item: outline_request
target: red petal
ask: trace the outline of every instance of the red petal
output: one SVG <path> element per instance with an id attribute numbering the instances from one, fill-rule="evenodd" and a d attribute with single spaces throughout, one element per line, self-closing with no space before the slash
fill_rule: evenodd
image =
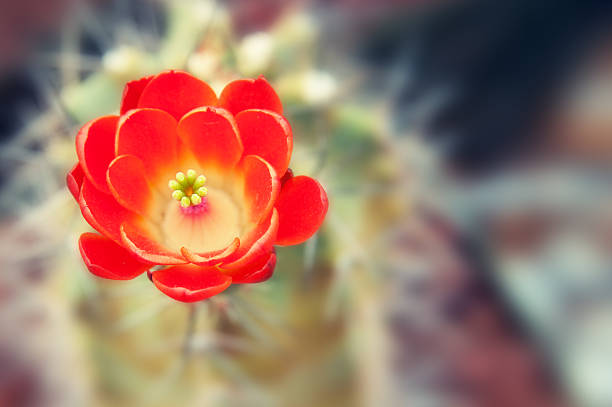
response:
<path id="1" fill-rule="evenodd" d="M 181 119 L 178 126 L 178 134 L 192 152 L 200 164 L 205 167 L 213 163 L 223 168 L 233 168 L 239 161 L 243 152 L 243 148 L 234 118 L 227 110 L 211 107 L 205 107 L 192 110 Z"/>
<path id="2" fill-rule="evenodd" d="M 99 277 L 116 280 L 129 280 L 138 276 L 151 267 L 151 265 L 142 263 L 136 260 L 131 253 L 126 250 L 112 241 L 100 235 L 92 233 L 85 233 L 80 236 L 79 243 L 79 250 L 84 261 L 87 267 L 91 273 Z"/>
<path id="3" fill-rule="evenodd" d="M 230 275 L 235 273 L 239 273 L 252 263 L 264 256 L 268 256 L 273 247 L 278 229 L 278 214 L 275 208 L 270 216 L 266 221 L 256 226 L 248 232 L 245 236 L 241 238 L 241 246 L 231 258 L 232 262 L 220 265 L 220 269 L 224 272 Z"/>
<path id="4" fill-rule="evenodd" d="M 181 265 L 155 271 L 152 277 L 153 282 L 159 290 L 173 299 L 184 302 L 194 302 L 203 300 L 213 296 L 223 291 L 230 286 L 232 280 L 231 277 L 226 276 L 213 267 L 207 268 L 191 265 Z"/>
<path id="5" fill-rule="evenodd" d="M 219 106 L 228 110 L 235 115 L 244 110 L 251 109 L 264 109 L 273 111 L 282 115 L 282 104 L 277 94 L 263 76 L 261 76 L 255 80 L 251 79 L 242 79 L 231 82 L 224 88 L 219 98 Z"/>
<path id="6" fill-rule="evenodd" d="M 209 266 L 219 264 L 237 251 L 240 245 L 240 238 L 236 238 L 224 249 L 219 250 L 207 253 L 195 253 L 185 247 L 181 247 L 181 252 L 188 261 L 199 266 Z"/>
<path id="7" fill-rule="evenodd" d="M 79 161 L 87 178 L 92 182 L 95 187 L 106 193 L 110 193 L 106 181 L 106 172 L 109 164 L 115 156 L 115 148 L 114 146 L 115 134 L 117 128 L 118 116 L 105 116 L 93 120 L 89 122 L 80 129 L 76 137 L 76 148 Z"/>
<path id="8" fill-rule="evenodd" d="M 288 168 L 284 175 L 280 178 L 281 188 L 286 182 L 294 177 L 293 170 L 292 172 L 291 168 Z"/>
<path id="9" fill-rule="evenodd" d="M 122 244 L 139 258 L 145 261 L 162 265 L 167 265 L 184 264 L 188 262 L 183 256 L 165 247 L 155 239 L 152 232 L 147 228 L 140 226 L 132 222 L 126 222 L 120 226 L 121 240 Z"/>
<path id="10" fill-rule="evenodd" d="M 276 172 L 272 166 L 260 157 L 251 155 L 244 158 L 241 164 L 244 177 L 244 191 L 245 201 L 251 221 L 258 222 L 270 212 L 277 198 L 280 188 L 280 183 Z"/>
<path id="11" fill-rule="evenodd" d="M 124 221 L 133 220 L 137 216 L 120 205 L 116 202 L 112 195 L 106 194 L 95 188 L 93 184 L 87 179 L 85 179 L 81 188 L 79 203 L 82 213 L 87 222 L 96 230 L 117 243 L 121 243 L 120 230 L 120 226 Z"/>
<path id="12" fill-rule="evenodd" d="M 276 113 L 269 111 L 252 109 L 240 112 L 236 117 L 236 121 L 244 147 L 244 155 L 257 155 L 261 157 L 273 166 L 279 176 L 285 173 L 288 167 L 293 147 L 292 131 L 289 124 L 284 117 Z"/>
<path id="13" fill-rule="evenodd" d="M 68 173 L 66 177 L 66 183 L 70 192 L 77 201 L 78 203 L 80 192 L 81 186 L 83 182 L 85 175 L 79 163 L 77 163 Z"/>
<path id="14" fill-rule="evenodd" d="M 278 197 L 276 204 L 279 216 L 279 228 L 276 240 L 276 244 L 281 245 L 295 245 L 303 242 L 312 236 L 318 229 L 324 220 L 328 207 L 328 201 L 326 193 L 320 184 L 315 180 L 306 176 L 298 176 L 287 181 L 283 186 Z"/>
<path id="15" fill-rule="evenodd" d="M 121 117 L 117 132 L 116 150 L 117 156 L 127 154 L 133 155 L 141 159 L 148 174 L 149 179 L 162 175 L 166 176 L 168 171 L 176 171 L 176 163 L 177 140 L 176 120 L 166 112 L 156 109 L 136 109 Z"/>
<path id="16" fill-rule="evenodd" d="M 153 193 L 148 183 L 146 173 L 142 161 L 138 158 L 132 155 L 123 155 L 114 159 L 109 166 L 107 175 L 109 188 L 112 194 L 119 203 L 126 208 L 141 215 L 146 216 L 153 199 Z"/>
<path id="17" fill-rule="evenodd" d="M 150 75 L 137 80 L 127 82 L 124 88 L 120 108 L 120 114 L 124 114 L 129 110 L 136 108 L 141 95 L 144 89 L 149 83 L 153 77 L 153 75 Z"/>
<path id="18" fill-rule="evenodd" d="M 258 283 L 269 279 L 273 274 L 276 264 L 277 259 L 274 250 L 267 256 L 263 256 L 242 269 L 240 273 L 236 273 L 236 275 L 232 275 L 232 283 L 238 284 L 249 283 Z"/>
<path id="19" fill-rule="evenodd" d="M 169 70 L 156 75 L 144 89 L 141 95 L 138 103 L 138 107 L 145 108 L 157 108 L 167 112 L 178 120 L 187 112 L 197 107 L 206 106 L 213 106 L 217 104 L 217 98 L 214 92 L 209 85 L 187 73 L 182 71 Z"/>

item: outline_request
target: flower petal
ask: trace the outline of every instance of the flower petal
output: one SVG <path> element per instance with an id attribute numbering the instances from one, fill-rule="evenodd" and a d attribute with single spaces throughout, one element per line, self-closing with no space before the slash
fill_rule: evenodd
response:
<path id="1" fill-rule="evenodd" d="M 241 246 L 230 259 L 219 267 L 223 272 L 229 275 L 241 272 L 252 263 L 264 256 L 268 255 L 274 244 L 279 224 L 278 222 L 279 218 L 276 209 L 273 209 L 272 214 L 263 222 L 255 226 L 241 238 Z"/>
<path id="2" fill-rule="evenodd" d="M 85 175 L 79 163 L 77 163 L 68 173 L 66 177 L 66 183 L 69 190 L 74 198 L 78 203 L 80 192 L 81 186 L 83 182 Z"/>
<path id="3" fill-rule="evenodd" d="M 177 139 L 176 120 L 166 112 L 156 109 L 135 109 L 122 116 L 118 126 L 116 145 L 116 156 L 130 154 L 140 158 L 150 179 L 160 176 L 167 176 L 169 171 L 176 171 L 175 167 L 177 146 Z"/>
<path id="4" fill-rule="evenodd" d="M 112 194 L 119 203 L 126 208 L 143 216 L 147 216 L 149 208 L 152 203 L 154 194 L 149 185 L 143 163 L 140 159 L 132 155 L 122 155 L 117 157 L 110 163 L 107 174 L 107 179 L 109 188 Z"/>
<path id="5" fill-rule="evenodd" d="M 219 98 L 219 106 L 228 110 L 235 115 L 244 110 L 249 109 L 266 109 L 282 114 L 282 104 L 277 94 L 264 77 L 261 76 L 256 79 L 242 79 L 231 82 L 224 88 Z"/>
<path id="6" fill-rule="evenodd" d="M 208 257 L 207 253 L 224 251 L 244 230 L 243 223 L 243 210 L 228 193 L 220 189 L 211 187 L 199 206 L 185 209 L 177 202 L 169 199 L 163 215 L 163 220 L 159 223 L 160 231 L 164 238 L 164 242 L 167 247 L 178 252 L 183 247 L 188 248 L 191 252 L 198 253 Z"/>
<path id="7" fill-rule="evenodd" d="M 192 265 L 181 265 L 155 271 L 152 276 L 152 281 L 158 289 L 168 296 L 178 301 L 187 302 L 194 302 L 203 300 L 213 296 L 223 291 L 230 286 L 232 280 L 230 276 L 226 276 L 213 267 L 205 268 Z"/>
<path id="8" fill-rule="evenodd" d="M 292 172 L 291 168 L 288 168 L 284 175 L 283 175 L 280 180 L 281 185 L 281 189 L 283 184 L 284 185 L 286 182 L 294 177 L 293 170 Z"/>
<path id="9" fill-rule="evenodd" d="M 126 221 L 131 221 L 135 219 L 137 215 L 118 204 L 115 200 L 112 195 L 106 194 L 97 189 L 88 179 L 85 179 L 81 188 L 79 203 L 81 211 L 85 219 L 92 227 L 105 236 L 120 244 L 121 240 L 120 233 L 120 225 Z"/>
<path id="10" fill-rule="evenodd" d="M 217 104 L 217 98 L 214 92 L 209 85 L 187 73 L 182 71 L 169 70 L 156 75 L 144 89 L 141 95 L 138 103 L 138 107 L 143 108 L 157 108 L 167 112 L 178 120 L 187 112 L 197 107 L 206 106 L 213 106 Z"/>
<path id="11" fill-rule="evenodd" d="M 232 283 L 238 284 L 251 283 L 258 283 L 267 280 L 272 276 L 275 268 L 277 259 L 273 249 L 267 256 L 262 256 L 255 261 L 244 267 L 241 271 L 241 273 L 235 273 L 232 277 Z"/>
<path id="12" fill-rule="evenodd" d="M 245 204 L 251 221 L 257 222 L 264 217 L 269 214 L 278 196 L 280 188 L 280 182 L 274 168 L 262 158 L 251 155 L 244 158 L 241 164 L 241 168 L 244 175 L 244 194 Z"/>
<path id="13" fill-rule="evenodd" d="M 234 118 L 227 110 L 211 107 L 204 107 L 192 110 L 181 119 L 178 125 L 178 133 L 181 139 L 187 146 L 201 165 L 206 168 L 213 163 L 222 168 L 233 168 L 239 161 L 243 153 L 243 146 L 238 134 L 238 130 Z"/>
<path id="14" fill-rule="evenodd" d="M 147 264 L 137 261 L 132 254 L 111 240 L 97 234 L 91 233 L 85 233 L 80 236 L 79 243 L 79 250 L 84 261 L 87 267 L 92 274 L 102 278 L 117 280 L 129 280 L 138 276 L 151 267 L 151 264 Z"/>
<path id="15" fill-rule="evenodd" d="M 235 238 L 226 248 L 208 253 L 195 253 L 185 247 L 181 247 L 181 252 L 188 261 L 199 266 L 208 266 L 215 265 L 220 263 L 236 252 L 240 245 L 240 238 Z"/>
<path id="16" fill-rule="evenodd" d="M 149 83 L 154 76 L 150 75 L 137 80 L 130 81 L 126 83 L 124 89 L 120 106 L 120 114 L 123 114 L 132 109 L 137 108 L 140 97 L 144 89 Z"/>
<path id="17" fill-rule="evenodd" d="M 284 117 L 274 112 L 270 111 L 255 109 L 241 111 L 236 117 L 236 120 L 244 148 L 244 155 L 256 155 L 261 157 L 273 166 L 279 176 L 285 173 L 289 164 L 293 147 L 293 141 L 291 127 Z"/>
<path id="18" fill-rule="evenodd" d="M 328 201 L 326 193 L 320 184 L 315 180 L 306 176 L 298 176 L 288 180 L 283 185 L 275 205 L 279 215 L 279 228 L 276 240 L 276 244 L 281 245 L 295 245 L 303 242 L 312 236 L 318 229 L 324 220 L 328 207 Z"/>
<path id="19" fill-rule="evenodd" d="M 169 265 L 184 264 L 189 262 L 181 255 L 163 246 L 155 237 L 150 228 L 144 227 L 139 225 L 134 222 L 126 222 L 120 226 L 120 235 L 122 244 L 139 258 L 145 261 L 162 265 Z"/>
<path id="20" fill-rule="evenodd" d="M 95 187 L 106 193 L 110 193 L 106 181 L 106 171 L 115 154 L 114 140 L 117 127 L 118 116 L 105 116 L 93 120 L 84 125 L 79 131 L 76 137 L 76 148 L 79 161 L 85 174 Z"/>

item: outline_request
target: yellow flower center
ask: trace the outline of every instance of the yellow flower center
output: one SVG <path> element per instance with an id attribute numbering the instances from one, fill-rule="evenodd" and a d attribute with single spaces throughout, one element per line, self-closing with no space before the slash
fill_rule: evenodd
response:
<path id="1" fill-rule="evenodd" d="M 208 189 L 204 185 L 206 182 L 206 177 L 203 175 L 198 175 L 196 171 L 190 168 L 186 173 L 180 172 L 176 173 L 175 179 L 171 179 L 168 183 L 168 187 L 173 191 L 171 195 L 173 199 L 179 202 L 181 207 L 188 208 L 191 206 L 196 206 L 201 204 L 203 199 L 208 193 Z"/>

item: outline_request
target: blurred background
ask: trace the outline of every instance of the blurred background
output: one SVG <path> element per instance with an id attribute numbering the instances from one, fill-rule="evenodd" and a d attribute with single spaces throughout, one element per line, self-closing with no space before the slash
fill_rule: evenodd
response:
<path id="1" fill-rule="evenodd" d="M 0 406 L 352 406 L 485 407 L 612 406 L 612 1 L 510 0 L 503 2 L 465 0 L 0 0 Z M 77 251 L 77 236 L 89 229 L 63 182 L 75 159 L 74 138 L 79 127 L 92 118 L 117 111 L 124 82 L 169 68 L 186 70 L 211 84 L 218 93 L 232 79 L 265 75 L 279 93 L 294 133 L 293 170 L 319 178 L 329 194 L 330 210 L 319 234 L 300 246 L 279 249 L 276 273 L 267 283 L 236 287 L 197 305 L 192 320 L 187 307 L 160 294 L 144 275 L 129 282 L 102 281 L 87 272 Z"/>

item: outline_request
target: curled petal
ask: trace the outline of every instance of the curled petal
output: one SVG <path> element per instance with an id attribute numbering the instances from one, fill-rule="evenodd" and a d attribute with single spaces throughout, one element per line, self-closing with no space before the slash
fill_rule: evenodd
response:
<path id="1" fill-rule="evenodd" d="M 285 118 L 279 114 L 271 111 L 255 109 L 241 111 L 236 117 L 236 120 L 244 148 L 244 155 L 256 155 L 261 157 L 273 166 L 279 176 L 285 173 L 289 164 L 293 147 L 293 141 L 291 127 Z"/>
<path id="2" fill-rule="evenodd" d="M 148 228 L 137 225 L 135 222 L 126 222 L 120 226 L 120 235 L 122 244 L 139 258 L 145 261 L 162 265 L 169 265 L 184 264 L 188 262 L 182 255 L 171 250 L 160 244 L 159 241 Z"/>
<path id="3" fill-rule="evenodd" d="M 187 112 L 197 107 L 206 106 L 213 106 L 217 104 L 217 98 L 213 90 L 204 82 L 183 71 L 170 70 L 162 72 L 154 77 L 143 90 L 138 103 L 138 107 L 143 108 L 155 108 L 163 110 L 167 112 L 178 120 Z"/>
<path id="4" fill-rule="evenodd" d="M 256 222 L 269 214 L 277 198 L 280 188 L 280 183 L 276 172 L 272 166 L 260 157 L 251 155 L 244 158 L 242 164 L 242 169 L 244 176 L 244 194 L 250 220 Z"/>
<path id="5" fill-rule="evenodd" d="M 106 181 L 106 171 L 115 154 L 115 149 L 114 145 L 116 128 L 117 128 L 118 116 L 105 116 L 93 120 L 84 125 L 79 131 L 76 138 L 76 148 L 79 161 L 85 174 L 95 187 L 106 193 L 110 193 Z"/>
<path id="6" fill-rule="evenodd" d="M 238 134 L 238 130 L 234 118 L 227 110 L 211 107 L 204 107 L 192 110 L 181 119 L 178 125 L 178 132 L 181 139 L 191 151 L 200 164 L 204 167 L 214 164 L 223 168 L 233 168 L 239 161 L 243 153 L 243 146 Z"/>
<path id="7" fill-rule="evenodd" d="M 129 280 L 138 276 L 151 267 L 151 265 L 137 261 L 132 254 L 111 240 L 97 234 L 91 233 L 85 233 L 80 236 L 79 243 L 79 250 L 84 261 L 89 271 L 96 276 L 103 278 L 117 280 Z"/>
<path id="8" fill-rule="evenodd" d="M 143 163 L 140 159 L 132 155 L 123 155 L 116 158 L 110 163 L 107 174 L 107 179 L 109 188 L 112 194 L 119 203 L 126 208 L 143 216 L 146 216 L 154 194 L 149 185 Z"/>
<path id="9" fill-rule="evenodd" d="M 185 247 L 181 247 L 181 252 L 188 261 L 199 266 L 209 266 L 219 264 L 235 253 L 238 249 L 240 245 L 240 238 L 235 238 L 226 248 L 208 253 L 195 253 Z"/>
<path id="10" fill-rule="evenodd" d="M 277 113 L 282 114 L 282 104 L 277 94 L 264 77 L 261 76 L 256 79 L 242 79 L 231 82 L 224 88 L 219 98 L 219 106 L 229 110 L 234 116 L 243 110 L 252 109 L 263 109 L 270 110 Z"/>
<path id="11" fill-rule="evenodd" d="M 92 227 L 105 236 L 120 244 L 121 240 L 120 227 L 123 222 L 135 220 L 137 215 L 118 204 L 112 196 L 104 193 L 99 190 L 87 179 L 85 179 L 81 188 L 79 203 L 81 211 L 85 219 Z"/>
<path id="12" fill-rule="evenodd" d="M 124 89 L 120 106 L 120 114 L 123 114 L 132 109 L 137 108 L 140 97 L 144 89 L 149 83 L 153 77 L 153 75 L 150 75 L 137 80 L 130 81 L 126 83 Z"/>
<path id="13" fill-rule="evenodd" d="M 269 279 L 273 273 L 276 265 L 277 257 L 273 249 L 267 256 L 262 256 L 246 266 L 239 272 L 232 273 L 232 282 L 236 284 L 251 283 L 258 283 Z"/>
<path id="14" fill-rule="evenodd" d="M 118 126 L 116 144 L 116 156 L 129 154 L 139 158 L 142 162 L 150 178 L 154 178 L 160 175 L 166 175 L 169 170 L 175 169 L 177 142 L 176 120 L 166 112 L 156 109 L 135 109 L 122 116 Z"/>
<path id="15" fill-rule="evenodd" d="M 193 265 L 181 265 L 171 267 L 164 269 L 155 271 L 152 276 L 152 281 L 158 289 L 168 296 L 178 301 L 185 302 L 194 302 L 203 300 L 218 294 L 230 286 L 232 278 L 223 274 L 213 267 L 206 268 Z"/>
<path id="16" fill-rule="evenodd" d="M 324 220 L 328 207 L 328 199 L 325 191 L 317 181 L 307 176 L 299 176 L 290 179 L 284 183 L 281 190 L 276 203 L 276 207 L 279 215 L 279 225 L 278 234 L 276 238 L 276 244 L 281 245 L 295 245 L 303 242 L 312 236 L 318 229 Z"/>
<path id="17" fill-rule="evenodd" d="M 254 226 L 246 235 L 241 238 L 241 245 L 239 250 L 219 267 L 223 272 L 229 275 L 240 272 L 261 257 L 268 256 L 273 247 L 278 229 L 278 214 L 275 208 L 266 221 Z"/>
<path id="18" fill-rule="evenodd" d="M 81 186 L 83 182 L 85 175 L 79 163 L 77 163 L 68 173 L 66 177 L 66 183 L 69 190 L 74 198 L 78 203 L 80 192 Z"/>

